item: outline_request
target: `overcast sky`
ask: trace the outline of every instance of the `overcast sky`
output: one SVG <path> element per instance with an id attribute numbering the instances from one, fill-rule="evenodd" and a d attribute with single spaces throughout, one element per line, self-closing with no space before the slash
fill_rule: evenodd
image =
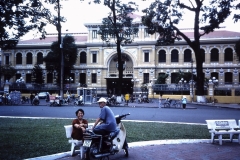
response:
<path id="1" fill-rule="evenodd" d="M 87 32 L 87 28 L 84 25 L 84 23 L 92 22 L 101 22 L 102 18 L 107 16 L 110 10 L 105 6 L 102 4 L 97 4 L 91 3 L 89 6 L 89 0 L 79 1 L 81 0 L 60 0 L 61 5 L 63 6 L 61 10 L 61 16 L 64 16 L 67 20 L 68 21 L 64 23 L 60 23 L 62 24 L 62 33 L 66 33 L 66 30 L 68 30 L 68 33 L 72 33 Z M 238 23 L 234 23 L 232 19 L 232 16 L 230 16 L 225 23 L 220 26 L 225 26 L 227 30 L 231 30 L 240 32 L 239 27 L 240 29 L 240 20 Z M 194 19 L 193 14 L 187 14 L 187 16 L 182 16 L 185 20 L 179 24 L 180 28 L 193 28 L 193 21 Z M 145 0 L 147 1 L 139 0 L 131 0 L 131 1 L 136 2 L 139 6 L 139 13 L 137 14 L 144 14 L 141 12 L 143 8 L 144 9 L 148 7 L 153 0 Z M 57 33 L 56 28 L 56 27 L 50 24 L 49 24 L 47 28 L 47 32 L 50 33 Z M 24 37 L 24 39 L 28 38 L 33 37 L 32 34 L 34 33 L 30 33 Z M 129 0 L 123 0 L 121 1 L 125 3 L 129 2 Z M 56 15 L 56 11 L 53 10 L 52 13 Z M 188 2 L 190 1 L 185 0 Z"/>

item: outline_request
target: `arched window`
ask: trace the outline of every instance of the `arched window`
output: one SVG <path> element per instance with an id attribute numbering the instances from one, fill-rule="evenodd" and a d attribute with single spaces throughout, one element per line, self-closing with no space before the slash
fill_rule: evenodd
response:
<path id="1" fill-rule="evenodd" d="M 233 73 L 229 72 L 225 72 L 225 84 L 232 84 L 233 80 Z"/>
<path id="2" fill-rule="evenodd" d="M 230 48 L 226 48 L 224 52 L 224 60 L 227 61 L 233 61 L 233 50 Z"/>
<path id="3" fill-rule="evenodd" d="M 186 49 L 185 51 L 184 49 L 184 62 L 190 62 L 192 58 L 192 54 L 190 49 Z"/>
<path id="4" fill-rule="evenodd" d="M 171 62 L 179 62 L 178 54 L 178 50 L 174 49 L 171 51 Z"/>
<path id="5" fill-rule="evenodd" d="M 219 50 L 215 48 L 211 50 L 211 55 L 210 59 L 211 57 L 210 61 L 213 62 L 218 62 L 219 60 Z"/>
<path id="6" fill-rule="evenodd" d="M 32 53 L 28 52 L 30 53 L 27 53 L 26 58 L 26 64 L 32 64 Z"/>
<path id="7" fill-rule="evenodd" d="M 160 50 L 158 56 L 158 61 L 159 63 L 164 62 L 166 62 L 166 51 L 164 50 Z"/>
<path id="8" fill-rule="evenodd" d="M 80 55 L 80 64 L 86 64 L 87 60 L 87 57 L 86 52 L 81 52 Z"/>
<path id="9" fill-rule="evenodd" d="M 17 66 L 18 64 L 22 64 L 22 54 L 21 53 L 17 53 L 16 56 L 16 62 Z"/>
<path id="10" fill-rule="evenodd" d="M 38 54 L 37 52 L 37 64 L 43 64 L 43 53 L 39 52 Z"/>
<path id="11" fill-rule="evenodd" d="M 205 50 L 204 49 L 200 49 L 201 54 L 203 59 L 203 62 L 205 62 Z"/>

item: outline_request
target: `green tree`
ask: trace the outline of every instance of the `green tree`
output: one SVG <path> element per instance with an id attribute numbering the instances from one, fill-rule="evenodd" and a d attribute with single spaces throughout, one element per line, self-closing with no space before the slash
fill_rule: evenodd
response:
<path id="1" fill-rule="evenodd" d="M 70 74 L 70 70 L 73 69 L 77 59 L 77 45 L 75 44 L 75 40 L 73 36 L 72 36 L 67 35 L 63 37 L 63 46 L 62 50 L 64 55 L 64 77 L 71 77 Z M 51 46 L 51 50 L 43 59 L 43 60 L 46 64 L 46 70 L 50 73 L 54 73 L 52 72 L 56 71 L 58 76 L 57 82 L 59 83 L 60 82 L 61 72 L 61 55 L 60 48 L 57 41 L 55 42 L 53 42 Z"/>
<path id="2" fill-rule="evenodd" d="M 204 85 L 203 62 L 203 57 L 200 51 L 200 38 L 206 34 L 208 34 L 218 28 L 220 28 L 219 25 L 224 22 L 226 18 L 230 15 L 232 9 L 234 9 L 233 2 L 236 0 L 212 0 L 208 3 L 203 0 L 184 1 L 178 0 L 174 1 L 170 0 L 166 0 L 163 2 L 159 0 L 155 0 L 149 7 L 143 10 L 143 12 L 146 15 L 142 17 L 142 23 L 148 27 L 148 32 L 151 34 L 157 33 L 160 35 L 157 41 L 157 45 L 168 45 L 173 44 L 176 40 L 180 40 L 182 39 L 186 41 L 188 45 L 192 48 L 195 54 L 196 59 L 197 79 L 197 95 L 204 96 Z M 193 24 L 194 28 L 194 36 L 193 40 L 192 40 L 178 28 L 178 24 L 183 18 L 184 11 L 190 11 L 194 16 L 194 20 Z M 188 16 L 189 15 L 185 15 L 187 20 Z"/>
<path id="3" fill-rule="evenodd" d="M 41 68 L 39 64 L 36 64 L 32 70 L 32 81 L 36 88 L 37 87 L 41 87 L 44 83 L 43 69 Z"/>
<path id="4" fill-rule="evenodd" d="M 240 38 L 235 44 L 234 48 L 237 56 L 237 59 L 239 62 L 240 58 Z"/>
<path id="5" fill-rule="evenodd" d="M 166 84 L 166 79 L 167 79 L 169 75 L 167 74 L 160 74 L 157 79 L 155 83 L 156 84 Z"/>
<path id="6" fill-rule="evenodd" d="M 41 38 L 45 38 L 46 31 L 44 29 L 47 23 L 48 22 L 43 20 L 46 19 L 54 19 L 49 9 L 43 8 L 42 10 L 38 10 L 34 7 L 39 5 L 36 0 L 27 0 L 29 1 L 23 0 L 1 0 L 0 3 L 0 20 L 1 18 L 0 25 L 0 48 L 5 49 L 7 49 L 15 47 L 18 41 L 18 39 L 27 33 L 32 30 L 36 30 L 41 34 Z M 45 3 L 50 3 L 51 5 L 51 1 L 46 0 Z"/>
<path id="7" fill-rule="evenodd" d="M 129 2 L 126 4 L 121 3 L 121 1 L 117 0 L 104 0 L 104 5 L 108 7 L 110 10 L 109 16 L 105 18 L 103 18 L 102 24 L 98 33 L 101 37 L 102 40 L 109 44 L 113 41 L 111 40 L 114 39 L 113 44 L 115 41 L 117 48 L 118 66 L 119 76 L 117 85 L 118 95 L 121 95 L 122 91 L 122 85 L 121 87 L 122 82 L 123 72 L 123 62 L 122 58 L 121 45 L 124 45 L 132 43 L 134 35 L 138 32 L 138 28 L 133 24 L 133 18 L 131 18 L 132 13 L 138 9 L 136 4 L 133 2 Z M 101 3 L 101 0 L 94 0 L 94 3 Z"/>
<path id="8" fill-rule="evenodd" d="M 14 76 L 16 76 L 14 75 L 18 72 L 17 71 L 14 67 L 13 68 L 11 64 L 7 65 L 0 66 L 0 67 L 1 76 L 4 76 L 4 81 L 9 80 Z"/>

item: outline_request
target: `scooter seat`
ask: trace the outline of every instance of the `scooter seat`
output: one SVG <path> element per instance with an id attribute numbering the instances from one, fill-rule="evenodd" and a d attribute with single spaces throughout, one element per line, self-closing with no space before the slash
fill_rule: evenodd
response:
<path id="1" fill-rule="evenodd" d="M 116 130 L 110 133 L 108 139 L 111 140 L 112 140 L 119 134 L 120 130 L 118 127 Z"/>

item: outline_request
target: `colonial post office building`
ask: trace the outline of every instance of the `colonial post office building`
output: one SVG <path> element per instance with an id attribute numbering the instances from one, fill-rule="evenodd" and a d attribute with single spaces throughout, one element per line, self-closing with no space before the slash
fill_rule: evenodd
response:
<path id="1" fill-rule="evenodd" d="M 124 66 L 122 86 L 124 93 L 131 93 L 140 91 L 141 84 L 147 84 L 157 78 L 159 74 L 165 73 L 170 75 L 166 82 L 168 85 L 175 83 L 176 74 L 180 70 L 184 72 L 192 72 L 196 74 L 195 54 L 191 48 L 187 45 L 185 41 L 177 41 L 175 44 L 166 46 L 155 46 L 157 35 L 149 35 L 146 28 L 139 23 L 139 33 L 134 36 L 134 40 L 132 44 L 122 46 L 122 58 L 124 61 Z M 76 88 L 83 85 L 88 88 L 96 88 L 99 94 L 112 94 L 116 93 L 116 84 L 118 76 L 116 46 L 114 41 L 107 45 L 101 39 L 97 33 L 100 24 L 93 23 L 84 25 L 88 28 L 88 33 L 71 33 L 78 47 L 78 57 L 74 69 L 70 71 L 72 80 L 70 87 L 75 90 Z M 238 92 L 240 87 L 240 69 L 234 48 L 235 43 L 240 37 L 240 32 L 233 32 L 222 29 L 201 37 L 201 49 L 205 57 L 203 66 L 203 70 L 206 78 L 216 77 L 219 83 L 218 88 L 223 88 L 230 91 L 231 96 L 235 96 Z M 21 77 L 23 78 L 28 87 L 31 87 L 31 82 L 32 70 L 35 64 L 39 64 L 43 69 L 45 80 L 45 85 L 47 89 L 54 88 L 53 79 L 54 75 L 45 71 L 45 64 L 41 59 L 50 52 L 50 47 L 53 41 L 57 41 L 57 34 L 48 36 L 43 40 L 37 39 L 21 40 L 15 49 L 2 51 L 1 55 L 2 65 L 11 64 L 17 69 L 17 73 L 15 77 L 9 80 L 9 82 L 14 82 Z M 193 32 L 189 29 L 182 30 L 188 37 L 193 38 Z M 1 76 L 2 84 L 4 86 L 4 77 Z M 190 63 L 193 58 L 193 64 Z"/>

